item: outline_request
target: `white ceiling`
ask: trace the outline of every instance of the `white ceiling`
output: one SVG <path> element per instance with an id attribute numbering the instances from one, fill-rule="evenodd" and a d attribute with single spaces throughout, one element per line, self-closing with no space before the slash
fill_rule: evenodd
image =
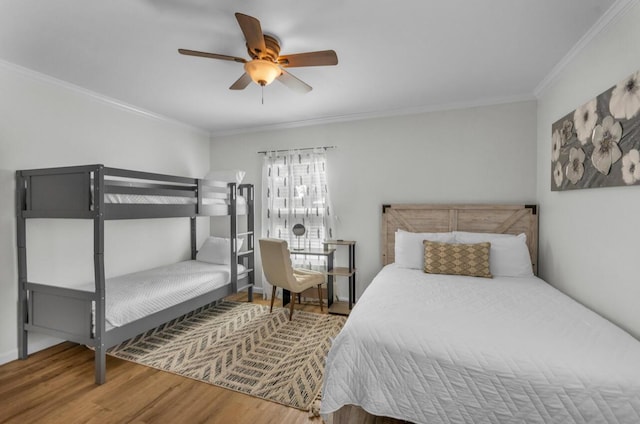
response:
<path id="1" fill-rule="evenodd" d="M 312 1 L 304 0 L 107 0 L 0 0 L 0 59 L 41 73 L 138 108 L 219 134 L 258 128 L 346 119 L 531 98 L 537 86 L 615 2 L 611 0 L 412 0 L 393 1 L 335 0 Z M 339 63 L 336 67 L 290 68 L 290 72 L 314 87 L 309 94 L 299 94 L 276 82 L 264 88 L 264 105 L 260 104 L 261 88 L 253 83 L 242 92 L 227 89 L 244 71 L 239 63 L 178 55 L 178 47 L 248 58 L 242 33 L 233 14 L 240 12 L 259 18 L 263 31 L 277 36 L 282 42 L 282 54 L 331 49 L 338 53 Z"/>

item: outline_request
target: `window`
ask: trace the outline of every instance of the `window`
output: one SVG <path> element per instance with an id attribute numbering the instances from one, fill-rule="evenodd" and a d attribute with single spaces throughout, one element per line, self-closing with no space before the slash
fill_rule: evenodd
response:
<path id="1" fill-rule="evenodd" d="M 298 248 L 323 248 L 322 241 L 333 238 L 333 214 L 327 182 L 327 162 L 325 149 L 295 150 L 281 152 L 266 152 L 263 165 L 262 214 L 263 236 L 287 240 L 292 251 Z M 298 237 L 293 234 L 292 229 L 295 224 L 302 224 L 306 230 L 304 235 Z"/>

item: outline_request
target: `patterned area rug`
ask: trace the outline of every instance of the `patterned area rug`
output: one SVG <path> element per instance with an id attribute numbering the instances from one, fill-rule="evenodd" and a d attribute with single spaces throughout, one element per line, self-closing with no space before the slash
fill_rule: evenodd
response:
<path id="1" fill-rule="evenodd" d="M 108 354 L 158 369 L 170 372 L 243 393 L 307 411 L 321 390 L 326 356 L 333 338 L 337 335 L 346 321 L 346 317 L 295 311 L 291 323 L 286 308 L 275 308 L 271 315 L 268 306 L 249 303 L 224 301 L 215 306 L 204 307 L 147 332 L 110 349 Z"/>

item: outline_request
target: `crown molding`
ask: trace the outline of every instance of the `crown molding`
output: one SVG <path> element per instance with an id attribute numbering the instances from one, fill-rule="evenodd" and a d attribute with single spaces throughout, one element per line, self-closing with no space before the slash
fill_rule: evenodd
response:
<path id="1" fill-rule="evenodd" d="M 182 127 L 199 133 L 205 135 L 210 135 L 210 132 L 205 130 L 165 116 L 131 105 L 121 101 L 87 89 L 79 86 L 50 76 L 21 66 L 4 60 L 0 59 L 0 67 L 20 74 L 28 78 L 56 86 L 85 96 L 114 108 L 133 113 L 144 117 Z"/>
<path id="2" fill-rule="evenodd" d="M 182 127 L 208 136 L 212 140 L 217 137 L 240 134 L 323 125 L 329 124 L 391 117 L 479 107 L 536 100 L 534 96 L 528 94 L 516 96 L 480 100 L 476 101 L 462 102 L 377 111 L 327 117 L 315 119 L 296 121 L 270 125 L 240 128 L 223 131 L 210 131 L 189 125 L 171 118 L 137 107 L 56 78 L 47 75 L 4 60 L 0 59 L 0 67 L 5 68 L 29 78 L 60 87 L 83 95 L 112 107 L 152 119 L 161 121 Z"/>
<path id="3" fill-rule="evenodd" d="M 487 99 L 465 102 L 457 102 L 435 105 L 413 107 L 360 113 L 327 117 L 268 125 L 242 128 L 220 131 L 212 131 L 211 136 L 213 141 L 216 137 L 221 137 L 241 134 L 261 132 L 331 124 L 373 119 L 377 119 L 401 116 L 416 115 L 426 113 L 431 113 L 444 111 L 457 110 L 529 101 L 535 101 L 536 97 L 530 94 L 524 95 Z"/>
<path id="4" fill-rule="evenodd" d="M 567 66 L 591 41 L 608 27 L 613 24 L 628 10 L 637 4 L 640 0 L 617 0 L 596 22 L 580 39 L 571 49 L 552 69 L 547 75 L 538 85 L 533 92 L 536 98 L 540 98 L 544 91 L 557 80 L 558 76 Z"/>

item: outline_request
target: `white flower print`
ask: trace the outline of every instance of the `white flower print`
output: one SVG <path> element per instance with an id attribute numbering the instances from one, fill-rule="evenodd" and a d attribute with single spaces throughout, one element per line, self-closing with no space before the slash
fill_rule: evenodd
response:
<path id="1" fill-rule="evenodd" d="M 640 109 L 640 71 L 638 71 L 616 85 L 612 92 L 609 107 L 611 114 L 617 119 L 621 119 L 623 118 L 630 119 L 637 114 Z"/>
<path id="2" fill-rule="evenodd" d="M 622 175 L 623 179 L 626 184 L 633 184 L 640 181 L 640 152 L 636 149 L 632 149 L 622 157 Z"/>
<path id="3" fill-rule="evenodd" d="M 558 160 L 560 155 L 560 152 L 562 144 L 560 133 L 558 130 L 555 130 L 552 135 L 552 161 L 554 162 Z"/>
<path id="4" fill-rule="evenodd" d="M 596 109 L 597 103 L 596 99 L 593 99 L 577 108 L 574 113 L 574 123 L 577 136 L 582 145 L 586 144 L 596 124 L 598 116 Z"/>
<path id="5" fill-rule="evenodd" d="M 615 121 L 610 115 L 603 119 L 601 124 L 596 126 L 593 132 L 592 143 L 594 146 L 594 150 L 591 156 L 592 162 L 596 169 L 601 173 L 605 175 L 609 174 L 612 164 L 616 163 L 622 156 L 618 143 L 622 136 L 622 128 L 619 122 Z"/>
<path id="6" fill-rule="evenodd" d="M 562 165 L 560 162 L 556 162 L 553 173 L 553 177 L 556 185 L 558 188 L 562 184 L 563 178 Z"/>
<path id="7" fill-rule="evenodd" d="M 566 174 L 568 179 L 574 184 L 575 184 L 583 177 L 584 173 L 584 166 L 585 154 L 583 150 L 580 148 L 571 147 L 569 154 L 569 161 L 566 166 Z"/>

